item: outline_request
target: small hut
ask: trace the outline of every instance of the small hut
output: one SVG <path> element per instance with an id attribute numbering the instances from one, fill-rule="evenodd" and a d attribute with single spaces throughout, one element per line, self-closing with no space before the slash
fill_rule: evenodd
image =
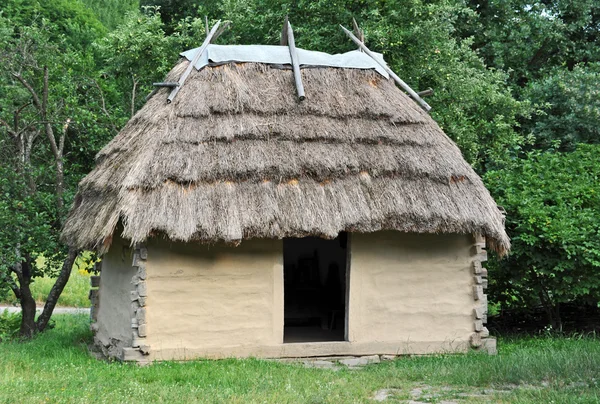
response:
<path id="1" fill-rule="evenodd" d="M 71 247 L 96 250 L 103 256 L 99 289 L 92 291 L 94 341 L 107 355 L 125 360 L 181 360 L 202 357 L 299 357 L 385 354 L 389 355 L 463 352 L 475 347 L 494 351 L 495 343 L 485 327 L 487 273 L 480 263 L 486 259 L 486 246 L 503 255 L 509 248 L 503 216 L 482 182 L 456 146 L 418 104 L 397 87 L 381 55 L 357 51 L 333 55 L 282 46 L 212 45 L 209 37 L 201 48 L 187 51 L 144 106 L 97 156 L 95 169 L 82 180 L 62 236 Z"/>

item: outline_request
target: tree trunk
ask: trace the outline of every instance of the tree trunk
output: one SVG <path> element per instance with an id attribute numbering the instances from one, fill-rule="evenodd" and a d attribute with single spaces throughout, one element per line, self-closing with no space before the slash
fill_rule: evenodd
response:
<path id="1" fill-rule="evenodd" d="M 20 303 L 22 311 L 22 315 L 20 331 L 20 335 L 25 338 L 32 338 L 36 330 L 35 320 L 36 308 L 36 302 L 32 295 L 30 287 L 31 279 L 31 266 L 27 259 L 19 264 L 18 263 L 17 275 L 19 279 L 20 299 Z"/>
<path id="2" fill-rule="evenodd" d="M 556 329 L 561 333 L 563 332 L 563 326 L 560 308 L 560 303 L 556 303 L 556 305 L 554 307 L 554 314 L 557 327 Z"/>
<path id="3" fill-rule="evenodd" d="M 545 289 L 539 291 L 539 297 L 543 307 L 546 313 L 548 321 L 554 331 L 562 332 L 563 326 L 558 303 L 554 303 L 548 294 Z"/>
<path id="4" fill-rule="evenodd" d="M 58 300 L 63 290 L 69 279 L 75 261 L 80 251 L 70 248 L 68 254 L 64 261 L 60 272 L 47 298 L 43 310 L 36 323 L 36 328 L 37 332 L 41 332 L 45 330 Z"/>
<path id="5" fill-rule="evenodd" d="M 64 191 L 64 168 L 63 164 L 62 155 L 56 159 L 55 166 L 56 164 L 56 194 L 57 212 L 57 216 L 59 219 L 59 223 L 63 224 L 61 219 L 64 217 L 64 197 L 63 199 Z"/>
<path id="6" fill-rule="evenodd" d="M 21 311 L 22 316 L 21 320 L 20 335 L 24 338 L 31 338 L 34 336 L 36 327 L 35 325 L 36 303 L 29 289 L 29 285 L 21 288 L 21 297 L 20 301 L 22 312 Z M 24 291 L 25 288 L 27 292 Z"/>
<path id="7" fill-rule="evenodd" d="M 551 326 L 553 330 L 557 330 L 562 332 L 562 322 L 558 308 L 558 304 L 555 303 L 549 293 L 544 281 L 543 277 L 539 276 L 534 270 L 531 270 L 531 273 L 537 284 L 537 290 L 539 299 L 541 304 L 546 313 L 548 321 Z"/>

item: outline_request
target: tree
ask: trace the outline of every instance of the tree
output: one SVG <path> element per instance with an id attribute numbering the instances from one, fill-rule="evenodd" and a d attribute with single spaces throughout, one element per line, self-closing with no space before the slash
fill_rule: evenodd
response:
<path id="1" fill-rule="evenodd" d="M 523 0 L 470 0 L 468 4 L 477 18 L 462 18 L 457 33 L 460 38 L 473 37 L 472 48 L 478 52 L 489 67 L 501 69 L 509 73 L 508 81 L 516 98 L 531 105 L 530 114 L 526 114 L 520 119 L 523 126 L 520 131 L 523 137 L 530 139 L 524 150 L 540 149 L 550 149 L 555 141 L 560 141 L 562 150 L 573 150 L 577 142 L 596 142 L 597 136 L 591 128 L 600 124 L 598 116 L 594 114 L 595 108 L 594 83 L 600 58 L 600 6 L 596 0 L 545 0 L 532 2 Z"/>
<path id="2" fill-rule="evenodd" d="M 159 16 L 165 25 L 165 30 L 169 35 L 176 31 L 176 27 L 179 22 L 188 18 L 192 18 L 202 16 L 202 14 L 198 14 L 198 9 L 201 8 L 204 12 L 208 8 L 213 8 L 216 2 L 203 1 L 201 5 L 198 5 L 199 2 L 192 0 L 142 0 L 139 2 L 142 9 L 147 7 L 159 11 Z"/>
<path id="3" fill-rule="evenodd" d="M 460 25 L 459 33 L 460 37 L 474 37 L 473 48 L 479 52 L 488 66 L 510 71 L 511 83 L 516 87 L 525 87 L 530 81 L 540 79 L 555 67 L 565 67 L 572 70 L 576 64 L 600 61 L 600 32 L 598 28 L 600 21 L 600 5 L 595 0 L 545 0 L 539 1 L 517 0 L 471 0 L 467 2 L 478 18 L 463 19 Z"/>
<path id="4" fill-rule="evenodd" d="M 69 278 L 78 251 L 61 246 L 59 239 L 60 229 L 80 174 L 72 169 L 82 167 L 86 172 L 91 164 L 69 164 L 77 154 L 69 151 L 69 137 L 92 138 L 82 118 L 96 118 L 90 111 L 90 94 L 81 87 L 91 79 L 81 74 L 91 67 L 89 57 L 70 44 L 69 39 L 56 32 L 61 28 L 42 18 L 31 27 L 19 27 L 10 19 L 0 15 L 0 134 L 1 174 L 0 225 L 3 230 L 0 234 L 0 284 L 11 289 L 20 302 L 22 310 L 21 335 L 28 338 L 45 329 L 58 299 Z M 30 286 L 34 279 L 44 274 L 51 274 L 57 277 L 40 316 L 35 320 L 36 303 L 31 294 Z M 42 269 L 36 265 L 36 258 L 42 254 L 48 263 Z"/>
<path id="5" fill-rule="evenodd" d="M 544 150 L 552 148 L 555 143 L 559 143 L 560 151 L 572 151 L 576 148 L 578 143 L 600 143 L 600 93 L 597 86 L 600 81 L 600 63 L 579 64 L 571 70 L 564 68 L 556 68 L 544 78 L 534 81 L 523 90 L 524 98 L 528 99 L 535 108 L 531 118 L 524 120 L 523 129 L 531 134 L 535 142 L 534 147 Z"/>
<path id="6" fill-rule="evenodd" d="M 140 5 L 138 0 L 81 0 L 89 9 L 93 11 L 96 16 L 108 30 L 115 30 L 125 19 L 126 15 L 139 9 Z"/>
<path id="7" fill-rule="evenodd" d="M 507 212 L 507 228 L 512 238 L 512 252 L 505 260 L 491 262 L 492 266 L 490 293 L 494 300 L 509 308 L 531 308 L 541 305 L 547 313 L 549 322 L 554 328 L 561 329 L 560 303 L 576 301 L 598 304 L 600 297 L 600 176 L 599 145 L 579 145 L 576 151 L 570 153 L 548 152 L 531 152 L 526 159 L 518 160 L 505 168 L 487 173 L 484 180 L 498 202 Z"/>
<path id="8" fill-rule="evenodd" d="M 161 81 L 178 59 L 178 49 L 184 50 L 181 44 L 182 34 L 168 36 L 164 30 L 164 25 L 157 10 L 153 8 L 147 8 L 144 13 L 130 13 L 121 26 L 94 44 L 97 55 L 103 67 L 102 72 L 105 77 L 110 77 L 119 88 L 123 98 L 119 101 L 123 106 L 127 105 L 128 116 L 132 117 L 145 101 L 145 96 L 153 90 L 152 82 Z M 200 30 L 204 30 L 203 22 Z M 186 28 L 190 28 L 190 24 L 186 24 Z"/>
<path id="9" fill-rule="evenodd" d="M 106 33 L 106 29 L 89 9 L 79 0 L 4 0 L 1 9 L 4 16 L 10 19 L 14 26 L 38 26 L 45 23 L 48 30 L 49 42 L 63 42 L 71 48 L 81 51 L 85 49 L 95 40 Z"/>

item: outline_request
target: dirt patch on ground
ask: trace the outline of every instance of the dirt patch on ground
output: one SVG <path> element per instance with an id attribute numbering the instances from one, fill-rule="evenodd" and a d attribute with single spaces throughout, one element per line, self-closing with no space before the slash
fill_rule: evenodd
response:
<path id="1" fill-rule="evenodd" d="M 482 388 L 457 387 L 449 386 L 433 386 L 422 384 L 405 389 L 393 388 L 377 390 L 371 399 L 376 402 L 391 403 L 422 404 L 430 403 L 443 404 L 486 403 L 503 401 L 502 396 L 509 394 L 516 389 L 541 389 L 546 386 L 520 385 L 508 385 L 496 387 Z"/>

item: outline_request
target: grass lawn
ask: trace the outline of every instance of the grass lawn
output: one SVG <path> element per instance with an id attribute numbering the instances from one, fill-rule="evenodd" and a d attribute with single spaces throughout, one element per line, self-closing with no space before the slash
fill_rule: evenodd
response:
<path id="1" fill-rule="evenodd" d="M 283 363 L 260 360 L 197 361 L 184 363 L 158 363 L 143 367 L 94 359 L 86 350 L 90 340 L 89 324 L 86 315 L 57 315 L 55 328 L 26 343 L 12 342 L 0 343 L 0 402 L 14 403 L 63 402 L 186 402 L 261 403 L 339 403 L 372 402 L 377 392 L 383 389 L 390 389 L 385 403 L 408 402 L 411 398 L 421 402 L 453 401 L 458 403 L 477 402 L 528 403 L 600 403 L 600 340 L 591 338 L 547 338 L 500 340 L 498 356 L 477 354 L 422 357 L 408 357 L 355 370 L 345 369 L 338 370 L 306 368 L 300 363 Z"/>

